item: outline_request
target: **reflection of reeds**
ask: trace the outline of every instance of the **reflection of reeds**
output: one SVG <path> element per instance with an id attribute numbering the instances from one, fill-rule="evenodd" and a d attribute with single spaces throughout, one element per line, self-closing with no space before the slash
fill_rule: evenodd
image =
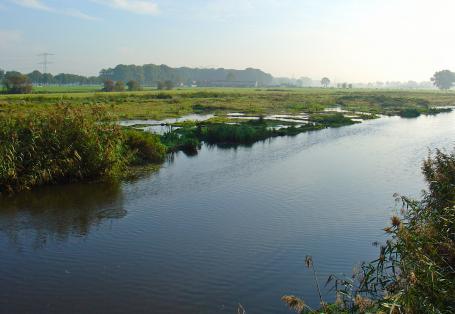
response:
<path id="1" fill-rule="evenodd" d="M 65 240 L 72 235 L 79 236 L 89 235 L 91 229 L 107 220 L 124 218 L 127 213 L 123 208 L 121 188 L 118 183 L 101 183 L 81 184 L 41 187 L 31 191 L 27 191 L 6 197 L 0 197 L 0 231 L 8 237 L 13 245 L 21 246 L 22 235 L 28 235 L 26 239 L 30 239 L 30 232 L 36 236 L 35 247 L 43 247 L 49 239 Z"/>

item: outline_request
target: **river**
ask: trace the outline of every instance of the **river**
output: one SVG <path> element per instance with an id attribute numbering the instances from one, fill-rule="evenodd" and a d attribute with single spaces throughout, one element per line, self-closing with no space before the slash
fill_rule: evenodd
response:
<path id="1" fill-rule="evenodd" d="M 197 156 L 175 155 L 157 172 L 145 175 L 135 180 L 116 184 L 81 184 L 43 188 L 6 198 L 0 198 L 0 313 L 233 313 L 240 302 L 249 313 L 289 313 L 279 298 L 285 294 L 294 294 L 303 297 L 312 307 L 318 304 L 317 292 L 311 273 L 304 266 L 305 255 L 312 255 L 322 286 L 330 274 L 350 273 L 361 261 L 374 259 L 379 249 L 371 244 L 385 239 L 383 229 L 396 209 L 393 193 L 418 197 L 425 186 L 419 167 L 429 148 L 452 148 L 455 143 L 455 112 L 413 119 L 391 117 L 368 121 L 352 126 L 306 133 L 293 137 L 276 138 L 247 147 L 227 148 L 204 146 Z M 332 300 L 332 294 L 324 290 L 327 300 Z"/>

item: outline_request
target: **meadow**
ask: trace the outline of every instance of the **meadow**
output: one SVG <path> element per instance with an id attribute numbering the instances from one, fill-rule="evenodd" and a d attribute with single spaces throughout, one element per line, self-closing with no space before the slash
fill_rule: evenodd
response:
<path id="1" fill-rule="evenodd" d="M 58 93 L 49 93 L 0 96 L 0 140 L 3 144 L 0 150 L 0 192 L 28 189 L 40 185 L 90 180 L 115 176 L 131 166 L 162 162 L 165 154 L 182 150 L 189 154 L 196 154 L 202 142 L 215 145 L 249 145 L 268 138 L 280 136 L 292 136 L 305 132 L 354 124 L 358 120 L 376 118 L 378 114 L 395 115 L 412 118 L 422 114 L 435 114 L 451 109 L 438 109 L 437 107 L 455 105 L 455 94 L 432 91 L 352 90 L 310 88 L 306 89 L 248 89 L 206 88 L 180 89 L 168 91 L 148 91 L 108 93 L 95 91 L 74 92 L 73 86 Z M 125 127 L 118 126 L 116 121 L 130 119 L 161 119 L 186 115 L 192 113 L 211 113 L 217 115 L 206 121 L 190 121 L 175 123 L 172 131 L 159 136 L 141 131 L 139 126 Z M 279 122 L 269 117 L 274 114 L 303 115 L 307 118 L 302 119 L 295 116 L 294 121 Z M 348 113 L 323 111 L 334 106 Z M 227 114 L 233 112 L 244 116 L 231 117 Z"/>
<path id="2" fill-rule="evenodd" d="M 447 92 L 420 90 L 395 90 L 308 88 L 280 89 L 226 88 L 185 88 L 168 91 L 148 90 L 133 92 L 117 92 L 107 93 L 94 90 L 88 91 L 83 89 L 95 87 L 81 87 L 81 92 L 75 92 L 77 87 L 41 87 L 49 89 L 50 93 L 19 95 L 0 95 L 0 114 L 6 114 L 10 116 L 19 115 L 26 112 L 35 113 L 53 109 L 56 105 L 64 105 L 78 108 L 89 113 L 91 106 L 96 105 L 108 111 L 121 119 L 153 119 L 160 120 L 164 118 L 175 117 L 193 113 L 212 113 L 221 114 L 229 112 L 240 112 L 259 115 L 264 114 L 294 114 L 302 112 L 318 112 L 329 106 L 340 105 L 345 109 L 351 111 L 359 111 L 378 114 L 395 115 L 406 109 L 415 109 L 422 113 L 428 112 L 431 107 L 455 105 L 455 92 Z"/>

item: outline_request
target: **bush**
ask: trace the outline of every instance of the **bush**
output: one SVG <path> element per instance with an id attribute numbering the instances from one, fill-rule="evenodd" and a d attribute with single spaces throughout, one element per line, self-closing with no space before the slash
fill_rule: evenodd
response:
<path id="1" fill-rule="evenodd" d="M 125 85 L 123 81 L 116 81 L 114 90 L 118 92 L 126 91 L 125 90 Z"/>
<path id="2" fill-rule="evenodd" d="M 131 162 L 134 164 L 159 163 L 163 161 L 165 157 L 166 153 L 166 148 L 160 141 L 159 137 L 156 135 L 137 130 L 131 129 L 124 130 L 125 138 L 125 144 L 130 152 L 132 153 L 132 158 Z"/>
<path id="3" fill-rule="evenodd" d="M 17 72 L 8 72 L 4 77 L 3 82 L 2 82 L 6 93 L 11 94 L 20 94 L 31 93 L 32 89 L 32 85 L 30 81 L 27 76 L 24 75 Z"/>
<path id="4" fill-rule="evenodd" d="M 201 139 L 211 144 L 251 144 L 257 141 L 263 140 L 271 136 L 272 132 L 267 129 L 265 125 L 259 126 L 253 126 L 245 123 L 237 125 L 221 124 L 211 124 L 199 128 L 199 135 Z"/>
<path id="5" fill-rule="evenodd" d="M 105 80 L 104 83 L 103 91 L 106 92 L 110 92 L 114 91 L 115 87 L 114 82 L 111 80 Z"/>
<path id="6" fill-rule="evenodd" d="M 405 118 L 414 118 L 419 117 L 421 113 L 416 109 L 414 108 L 407 108 L 399 111 L 399 116 Z"/>
<path id="7" fill-rule="evenodd" d="M 316 123 L 321 124 L 322 124 L 328 127 L 339 127 L 356 123 L 357 122 L 355 122 L 349 118 L 345 117 L 342 113 L 325 113 L 321 114 L 312 114 L 310 118 L 312 119 L 310 120 Z"/>
<path id="8" fill-rule="evenodd" d="M 139 81 L 133 80 L 129 80 L 131 81 L 128 81 L 126 85 L 127 85 L 129 91 L 140 91 L 142 89 L 140 84 Z"/>
<path id="9" fill-rule="evenodd" d="M 175 86 L 174 82 L 168 80 L 166 81 L 159 81 L 157 84 L 157 89 L 162 90 L 170 90 L 174 88 Z"/>

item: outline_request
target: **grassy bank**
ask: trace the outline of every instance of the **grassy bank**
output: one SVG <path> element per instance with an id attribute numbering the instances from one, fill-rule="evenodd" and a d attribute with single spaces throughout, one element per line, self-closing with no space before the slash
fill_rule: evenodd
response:
<path id="1" fill-rule="evenodd" d="M 156 136 L 133 130 L 126 131 L 114 123 L 111 118 L 104 110 L 97 108 L 91 108 L 91 113 L 87 114 L 79 110 L 66 107 L 59 107 L 51 111 L 47 111 L 37 114 L 25 114 L 18 117 L 0 116 L 0 193 L 9 193 L 29 189 L 41 185 L 114 178 L 124 175 L 126 170 L 129 166 L 147 163 L 157 163 L 163 161 L 165 154 L 165 148 Z"/>
<path id="2" fill-rule="evenodd" d="M 307 306 L 300 298 L 293 296 L 285 296 L 282 300 L 298 313 L 389 313 L 396 314 L 401 313 L 416 314 L 423 313 L 446 314 L 455 313 L 455 151 L 451 153 L 437 151 L 423 162 L 422 168 L 428 187 L 421 200 L 415 200 L 404 197 L 398 198 L 402 213 L 392 217 L 390 225 L 384 229 L 390 238 L 381 246 L 378 258 L 372 262 L 363 264 L 360 271 L 349 278 L 330 277 L 328 282 L 334 283 L 337 299 L 336 304 L 326 304 L 321 296 L 321 309 L 314 310 Z M 314 271 L 312 261 L 306 265 Z"/>

